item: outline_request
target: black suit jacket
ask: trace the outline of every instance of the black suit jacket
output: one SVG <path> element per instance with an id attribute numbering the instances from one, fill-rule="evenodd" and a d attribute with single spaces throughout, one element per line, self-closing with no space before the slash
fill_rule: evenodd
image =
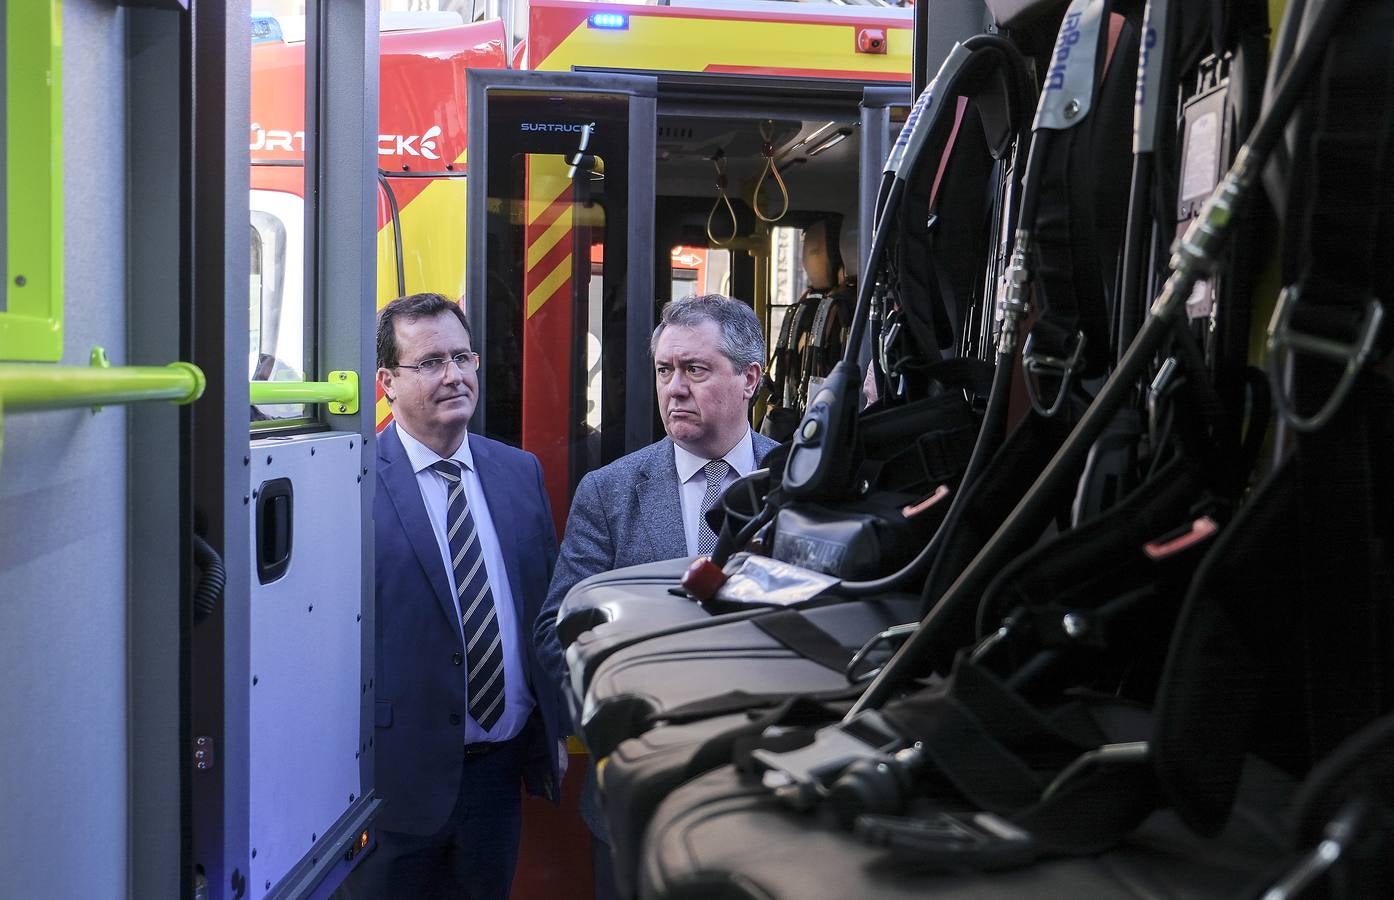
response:
<path id="1" fill-rule="evenodd" d="M 377 824 L 386 830 L 420 834 L 432 834 L 445 824 L 458 792 L 463 753 L 466 704 L 464 671 L 454 660 L 463 647 L 447 576 L 411 464 L 394 424 L 378 436 L 374 513 L 376 573 L 376 791 L 385 802 Z M 545 676 L 529 634 L 544 600 L 557 555 L 557 541 L 539 463 L 530 453 L 472 434 L 467 438 L 502 550 L 519 625 L 519 647 L 539 714 L 529 726 L 525 778 L 531 793 L 559 799 L 556 742 L 566 734 L 553 681 Z"/>

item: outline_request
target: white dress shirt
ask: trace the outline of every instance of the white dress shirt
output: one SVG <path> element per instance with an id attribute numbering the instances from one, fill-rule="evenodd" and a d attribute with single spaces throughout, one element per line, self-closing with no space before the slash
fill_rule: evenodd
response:
<path id="1" fill-rule="evenodd" d="M 465 743 L 507 741 L 521 732 L 534 706 L 522 660 L 519 624 L 501 548 L 484 493 L 475 468 L 467 437 L 450 459 L 460 464 L 466 499 L 477 529 L 477 535 L 494 602 L 503 655 L 505 684 L 505 710 L 492 728 L 486 732 L 468 713 L 468 684 L 466 698 Z M 437 543 L 455 609 L 455 626 L 464 635 L 447 534 L 448 489 L 446 481 L 430 467 L 443 458 L 415 439 L 399 426 L 398 433 L 414 472 Z"/>
<path id="2" fill-rule="evenodd" d="M 680 499 L 688 556 L 696 556 L 698 552 L 701 506 L 706 490 L 706 479 L 702 469 L 710 460 L 696 455 L 682 448 L 675 441 L 674 446 L 675 464 L 680 485 Z M 723 458 L 730 465 L 721 485 L 722 492 L 739 478 L 749 474 L 755 467 L 755 462 L 751 430 L 747 427 L 745 434 Z"/>

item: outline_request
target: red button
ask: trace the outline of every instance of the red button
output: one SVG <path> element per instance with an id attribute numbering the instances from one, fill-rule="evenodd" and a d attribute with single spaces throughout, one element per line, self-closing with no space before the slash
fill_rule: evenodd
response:
<path id="1" fill-rule="evenodd" d="M 708 557 L 698 557 L 688 568 L 682 579 L 682 586 L 691 595 L 702 602 L 712 599 L 726 580 L 726 574 Z"/>

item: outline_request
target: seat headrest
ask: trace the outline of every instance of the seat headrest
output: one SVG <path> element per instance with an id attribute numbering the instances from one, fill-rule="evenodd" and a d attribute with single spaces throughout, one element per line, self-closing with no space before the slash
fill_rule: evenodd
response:
<path id="1" fill-rule="evenodd" d="M 843 251 L 844 241 L 841 215 L 831 214 L 815 220 L 803 230 L 803 264 L 809 286 L 815 290 L 828 291 L 843 283 L 839 275 L 849 263 L 849 257 Z M 855 264 L 855 251 L 850 258 L 851 263 Z"/>
<path id="2" fill-rule="evenodd" d="M 859 231 L 854 223 L 848 223 L 841 231 L 839 238 L 840 255 L 845 272 L 845 281 L 855 280 L 859 271 Z"/>

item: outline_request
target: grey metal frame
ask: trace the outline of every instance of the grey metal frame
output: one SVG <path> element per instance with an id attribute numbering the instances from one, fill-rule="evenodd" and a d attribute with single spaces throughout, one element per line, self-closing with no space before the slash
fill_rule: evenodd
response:
<path id="1" fill-rule="evenodd" d="M 321 214 L 317 232 L 318 371 L 351 370 L 360 372 L 360 411 L 356 417 L 329 416 L 322 405 L 318 414 L 342 431 L 357 431 L 363 441 L 364 468 L 359 500 L 363 511 L 360 540 L 365 564 L 362 577 L 363 617 L 363 671 L 371 677 L 374 668 L 373 535 L 371 516 L 375 478 L 369 477 L 376 423 L 375 380 L 376 221 L 379 33 L 377 4 L 363 4 L 363 8 L 321 0 L 321 42 L 328 52 L 320 52 L 320 83 L 325 86 L 319 106 L 320 120 L 316 165 L 307 166 L 307 176 L 317 185 Z M 361 763 L 365 800 L 372 782 L 372 724 L 373 694 L 371 684 L 362 703 L 362 737 L 365 748 Z"/>
<path id="2" fill-rule="evenodd" d="M 359 487 L 362 613 L 360 635 L 362 684 L 360 712 L 360 796 L 273 892 L 274 898 L 307 896 L 336 867 L 346 868 L 343 850 L 368 823 L 379 802 L 373 794 L 373 733 L 375 624 L 372 509 L 375 478 L 371 476 L 376 419 L 374 378 L 375 342 L 376 254 L 379 19 L 378 3 L 356 4 L 317 0 L 314 39 L 306 43 L 306 285 L 315 324 L 317 377 L 334 370 L 359 371 L 359 413 L 355 416 L 329 416 L 324 405 L 316 407 L 320 421 L 337 431 L 358 433 L 363 447 Z"/>
<path id="3" fill-rule="evenodd" d="M 223 555 L 228 581 L 218 613 L 193 632 L 190 668 L 191 735 L 213 738 L 214 765 L 191 775 L 193 860 L 205 868 L 212 897 L 264 893 L 264 885 L 246 885 L 249 857 L 249 614 L 249 405 L 247 370 L 248 309 L 245 302 L 248 280 L 250 57 L 249 0 L 231 0 L 220 6 L 199 5 L 187 17 L 192 77 L 188 158 L 193 180 L 182 199 L 192 206 L 192 251 L 189 326 L 193 335 L 192 359 L 208 373 L 208 391 L 192 413 L 193 501 L 208 516 L 211 542 Z M 376 253 L 377 5 L 320 1 L 307 29 L 306 291 L 314 300 L 317 370 L 350 369 L 360 372 L 360 413 L 355 418 L 333 417 L 333 427 L 359 434 L 368 461 L 375 427 L 372 361 Z M 372 811 L 371 684 L 365 683 L 360 728 L 366 751 L 359 757 L 364 795 L 274 891 L 277 896 L 306 896 L 342 858 L 345 842 L 363 828 Z M 373 671 L 372 477 L 360 482 L 363 610 L 361 651 L 366 682 Z"/>
<path id="4" fill-rule="evenodd" d="M 485 297 L 486 286 L 487 178 L 473 177 L 489 167 L 487 139 L 489 90 L 621 94 L 629 97 L 628 164 L 629 168 L 628 235 L 626 270 L 626 373 L 625 448 L 627 453 L 651 443 L 655 402 L 649 373 L 648 344 L 654 325 L 653 243 L 656 118 L 656 79 L 650 76 L 565 72 L 528 72 L 472 69 L 468 71 L 470 152 L 466 218 L 467 234 L 467 297 Z M 486 334 L 486 304 L 466 302 L 472 331 L 480 336 Z M 482 404 L 471 422 L 480 431 L 488 429 Z M 487 392 L 484 370 L 480 371 L 480 391 Z"/>
<path id="5" fill-rule="evenodd" d="M 872 86 L 865 89 L 862 100 L 859 157 L 859 233 L 858 254 L 859 272 L 870 250 L 872 220 L 874 215 L 876 198 L 883 168 L 891 146 L 889 135 L 890 108 L 896 106 L 908 106 L 912 99 L 909 89 L 905 87 Z"/>
<path id="6" fill-rule="evenodd" d="M 200 402 L 191 407 L 193 502 L 208 518 L 208 542 L 222 554 L 228 578 L 219 612 L 192 631 L 190 697 L 193 735 L 210 738 L 215 754 L 212 768 L 193 772 L 191 789 L 193 860 L 204 867 L 213 896 L 235 896 L 246 891 L 247 824 L 249 666 L 247 598 L 250 548 L 247 536 L 247 436 L 249 403 L 247 371 L 248 303 L 227 300 L 246 297 L 249 274 L 249 187 L 250 55 L 249 0 L 230 0 L 222 5 L 200 4 L 188 14 L 192 95 L 189 99 L 192 230 L 192 304 L 189 312 L 194 361 L 207 375 L 208 387 Z"/>
<path id="7" fill-rule="evenodd" d="M 872 86 L 864 89 L 861 113 L 860 144 L 859 148 L 858 271 L 863 279 L 872 277 L 866 266 L 872 238 L 872 227 L 878 190 L 885 162 L 891 147 L 889 132 L 891 106 L 909 106 L 912 99 L 910 91 L 906 86 Z M 864 369 L 870 360 L 871 349 L 869 338 L 859 351 L 859 363 Z"/>
<path id="8" fill-rule="evenodd" d="M 189 722 L 183 711 L 187 694 L 189 607 L 191 492 L 188 464 L 188 408 L 164 404 L 135 404 L 128 411 L 128 580 L 129 762 L 129 854 L 127 896 L 153 898 L 187 896 L 192 864 L 181 840 L 187 821 L 181 799 L 187 792 L 191 770 Z M 190 249 L 187 239 L 188 119 L 182 91 L 189 74 L 184 15 L 177 11 L 130 8 L 126 20 L 128 46 L 141 48 L 127 60 L 127 130 L 140 137 L 141 152 L 128 154 L 126 188 L 129 324 L 126 358 L 138 366 L 189 358 L 188 333 L 180 313 L 190 305 Z"/>

